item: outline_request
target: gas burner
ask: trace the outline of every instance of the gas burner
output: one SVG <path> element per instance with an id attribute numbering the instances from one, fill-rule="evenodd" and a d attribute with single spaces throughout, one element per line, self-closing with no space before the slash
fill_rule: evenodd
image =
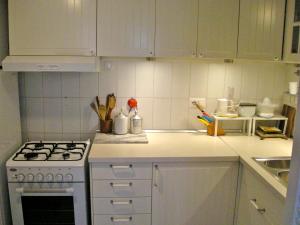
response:
<path id="1" fill-rule="evenodd" d="M 31 152 L 29 153 L 25 153 L 24 156 L 27 160 L 32 160 L 37 158 L 38 157 L 38 153 Z"/>
<path id="2" fill-rule="evenodd" d="M 67 148 L 68 148 L 72 149 L 76 147 L 76 143 L 72 143 L 74 142 L 66 144 Z"/>
<path id="3" fill-rule="evenodd" d="M 44 143 L 40 142 L 41 143 L 37 143 L 34 145 L 36 149 L 40 149 L 44 147 Z"/>
<path id="4" fill-rule="evenodd" d="M 65 160 L 70 158 L 70 153 L 66 152 L 62 154 L 62 155 Z"/>

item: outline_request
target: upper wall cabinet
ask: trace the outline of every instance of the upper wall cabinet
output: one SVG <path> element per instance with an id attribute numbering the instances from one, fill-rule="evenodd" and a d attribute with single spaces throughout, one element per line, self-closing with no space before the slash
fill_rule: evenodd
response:
<path id="1" fill-rule="evenodd" d="M 10 55 L 73 55 L 92 56 L 96 55 L 96 0 L 9 0 L 9 27 L 10 49 Z"/>
<path id="2" fill-rule="evenodd" d="M 288 62 L 299 62 L 300 60 L 300 0 L 288 0 L 287 3 L 286 27 L 285 39 L 284 52 L 284 60 Z"/>
<path id="3" fill-rule="evenodd" d="M 184 56 L 182 57 L 191 56 L 196 56 L 197 36 L 197 28 L 198 6 L 198 0 L 156 0 L 156 29 L 155 48 L 155 52 L 156 56 L 160 57 L 171 56 Z"/>
<path id="4" fill-rule="evenodd" d="M 283 34 L 284 25 L 285 7 L 285 0 L 240 0 L 240 20 L 239 29 L 238 52 L 238 57 L 241 58 L 255 59 L 272 60 L 276 61 L 281 59 L 282 54 Z"/>
<path id="5" fill-rule="evenodd" d="M 239 0 L 199 0 L 199 8 L 198 31 L 198 57 L 207 57 L 211 58 L 215 57 L 228 58 L 235 58 L 237 50 L 238 25 L 239 11 Z"/>
<path id="6" fill-rule="evenodd" d="M 155 0 L 98 0 L 98 19 L 97 17 L 98 35 L 97 39 L 98 47 L 97 55 L 101 56 L 132 56 L 149 57 L 154 56 L 154 44 L 155 22 Z"/>

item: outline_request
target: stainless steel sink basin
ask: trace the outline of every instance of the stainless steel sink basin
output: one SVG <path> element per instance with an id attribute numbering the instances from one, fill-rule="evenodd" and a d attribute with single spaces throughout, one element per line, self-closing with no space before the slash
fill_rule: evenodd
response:
<path id="1" fill-rule="evenodd" d="M 268 167 L 276 169 L 289 169 L 290 167 L 290 159 L 267 159 L 262 161 L 266 167 Z M 257 161 L 259 161 L 258 159 Z"/>
<path id="2" fill-rule="evenodd" d="M 266 170 L 270 173 L 283 184 L 286 186 L 287 186 L 288 182 L 289 173 L 291 157 L 275 157 L 273 158 L 254 158 L 254 160 Z"/>

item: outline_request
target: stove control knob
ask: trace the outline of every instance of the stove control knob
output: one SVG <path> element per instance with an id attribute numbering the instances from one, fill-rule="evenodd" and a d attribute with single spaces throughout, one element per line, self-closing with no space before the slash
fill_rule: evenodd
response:
<path id="1" fill-rule="evenodd" d="M 23 174 L 18 174 L 17 177 L 17 181 L 19 182 L 23 182 L 25 179 L 25 175 Z"/>
<path id="2" fill-rule="evenodd" d="M 32 174 L 28 174 L 26 179 L 27 179 L 28 182 L 33 182 L 34 180 L 34 175 Z"/>
<path id="3" fill-rule="evenodd" d="M 55 181 L 60 182 L 64 181 L 63 180 L 63 175 L 61 174 L 57 174 L 55 177 Z"/>
<path id="4" fill-rule="evenodd" d="M 64 181 L 68 182 L 72 182 L 73 180 L 73 175 L 71 174 L 66 174 L 64 177 Z"/>
<path id="5" fill-rule="evenodd" d="M 39 173 L 38 173 L 35 178 L 37 179 L 35 180 L 39 182 L 43 181 L 44 177 L 43 174 Z"/>
<path id="6" fill-rule="evenodd" d="M 53 180 L 53 175 L 51 174 L 47 174 L 46 177 L 46 181 L 48 182 L 52 182 Z"/>

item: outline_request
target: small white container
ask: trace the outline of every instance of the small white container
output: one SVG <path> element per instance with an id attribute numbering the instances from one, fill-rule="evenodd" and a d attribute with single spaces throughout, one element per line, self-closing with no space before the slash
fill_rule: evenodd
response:
<path id="1" fill-rule="evenodd" d="M 114 132 L 115 134 L 120 135 L 127 134 L 128 132 L 128 117 L 121 111 L 114 119 Z"/>
<path id="2" fill-rule="evenodd" d="M 242 117 L 253 117 L 255 115 L 256 111 L 256 104 L 248 103 L 240 103 L 239 108 L 239 116 Z"/>
<path id="3" fill-rule="evenodd" d="M 298 92 L 298 82 L 289 82 L 289 93 L 292 95 L 296 95 Z"/>

